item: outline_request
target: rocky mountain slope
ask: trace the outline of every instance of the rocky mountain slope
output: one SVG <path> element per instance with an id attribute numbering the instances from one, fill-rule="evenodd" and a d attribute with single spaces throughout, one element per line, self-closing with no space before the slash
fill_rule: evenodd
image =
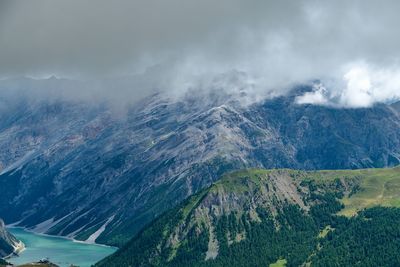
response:
<path id="1" fill-rule="evenodd" d="M 332 169 L 393 166 L 400 162 L 400 118 L 396 107 L 382 104 L 367 109 L 339 109 L 319 106 L 295 104 L 295 98 L 299 91 L 312 90 L 305 86 L 296 89 L 292 94 L 242 106 L 240 99 L 221 93 L 194 93 L 182 98 L 173 98 L 157 94 L 148 97 L 119 117 L 105 104 L 92 104 L 61 100 L 26 100 L 11 101 L 8 96 L 1 96 L 0 122 L 0 215 L 8 222 L 27 227 L 37 232 L 66 236 L 120 246 L 156 217 L 218 179 L 225 172 L 249 167 L 315 169 Z"/>
<path id="2" fill-rule="evenodd" d="M 365 186 L 367 181 L 378 179 L 394 185 L 400 185 L 400 168 L 386 170 L 336 171 L 309 172 L 288 170 L 246 170 L 229 174 L 208 188 L 191 197 L 178 207 L 166 213 L 142 231 L 126 245 L 113 255 L 100 262 L 97 266 L 266 266 L 279 262 L 285 262 L 289 266 L 394 266 L 400 262 L 396 249 L 400 248 L 397 235 L 400 231 L 397 226 L 400 215 L 400 208 L 373 208 L 371 189 Z M 335 214 L 348 207 L 339 202 L 342 198 L 359 200 L 369 190 L 370 202 L 367 210 L 359 211 L 358 216 L 348 218 Z M 393 200 L 388 206 L 398 206 L 400 196 L 384 190 L 381 197 Z M 360 210 L 364 208 L 361 204 Z"/>
<path id="3" fill-rule="evenodd" d="M 4 222 L 0 218 L 0 258 L 2 258 L 6 257 L 22 248 L 22 243 L 10 233 L 6 230 Z"/>

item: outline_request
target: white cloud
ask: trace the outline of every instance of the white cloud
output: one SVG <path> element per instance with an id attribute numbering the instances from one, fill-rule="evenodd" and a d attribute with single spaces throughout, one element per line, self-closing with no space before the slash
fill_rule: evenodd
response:
<path id="1" fill-rule="evenodd" d="M 385 68 L 368 65 L 366 62 L 354 63 L 346 66 L 343 76 L 341 81 L 336 82 L 327 87 L 321 85 L 315 86 L 313 92 L 308 92 L 296 99 L 298 104 L 307 104 L 326 105 L 340 107 L 354 108 L 369 107 L 377 103 L 386 103 L 400 100 L 400 68 L 396 66 L 389 68 Z"/>
<path id="2" fill-rule="evenodd" d="M 372 87 L 371 80 L 369 72 L 366 68 L 360 67 L 353 67 L 343 77 L 346 84 L 347 84 L 340 97 L 340 104 L 347 107 L 368 107 L 372 105 L 374 101 L 372 94 Z"/>
<path id="3" fill-rule="evenodd" d="M 313 89 L 315 89 L 311 92 L 307 92 L 303 94 L 303 95 L 296 98 L 296 102 L 299 104 L 305 104 L 324 105 L 328 105 L 329 101 L 326 96 L 327 90 L 322 84 L 316 84 Z"/>

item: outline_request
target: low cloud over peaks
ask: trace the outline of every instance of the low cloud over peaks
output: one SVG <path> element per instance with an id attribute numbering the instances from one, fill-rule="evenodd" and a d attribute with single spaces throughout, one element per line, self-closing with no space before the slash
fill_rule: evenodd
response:
<path id="1" fill-rule="evenodd" d="M 378 102 L 388 103 L 400 100 L 400 69 L 397 67 L 392 68 L 372 67 L 362 62 L 357 64 L 352 64 L 343 76 L 341 81 L 336 81 L 327 84 L 327 86 L 320 83 L 314 85 L 314 90 L 296 98 L 297 103 L 303 104 L 328 105 L 338 107 L 358 108 L 363 107 L 369 107 Z"/>
<path id="2" fill-rule="evenodd" d="M 69 1 L 40 0 L 36 1 L 6 0 L 0 2 L 0 78 L 20 76 L 45 77 L 53 75 L 82 80 L 100 80 L 130 75 L 134 81 L 119 93 L 129 95 L 120 99 L 135 99 L 155 90 L 162 90 L 178 95 L 196 87 L 206 90 L 214 90 L 207 87 L 207 81 L 214 81 L 223 74 L 243 73 L 245 88 L 260 97 L 285 94 L 293 85 L 319 79 L 325 84 L 298 98 L 298 102 L 349 107 L 366 107 L 378 102 L 385 102 L 399 99 L 399 82 L 400 36 L 398 32 L 400 2 L 391 0 L 382 3 L 371 0 L 335 1 L 325 2 L 308 0 L 292 1 L 229 0 L 213 1 L 156 0 L 136 1 L 121 0 L 111 1 L 99 0 Z M 108 89 L 102 86 L 102 94 L 107 98 L 114 95 L 112 86 Z M 225 90 L 243 90 L 243 86 L 234 86 L 220 82 L 220 86 L 226 86 Z M 72 95 L 78 98 L 92 94 L 75 90 Z M 83 90 L 91 91 L 89 85 Z"/>

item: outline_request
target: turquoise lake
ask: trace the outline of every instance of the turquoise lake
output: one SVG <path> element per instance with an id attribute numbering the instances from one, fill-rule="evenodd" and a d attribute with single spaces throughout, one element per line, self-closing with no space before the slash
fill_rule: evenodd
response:
<path id="1" fill-rule="evenodd" d="M 71 240 L 59 237 L 47 236 L 35 234 L 27 231 L 21 228 L 10 228 L 9 231 L 25 244 L 26 248 L 20 255 L 19 257 L 14 257 L 7 260 L 10 262 L 16 264 L 20 264 L 37 261 L 43 258 L 47 258 L 52 262 L 62 267 L 67 267 L 73 264 L 82 267 L 89 267 L 93 264 L 116 251 L 116 248 L 75 242 Z"/>

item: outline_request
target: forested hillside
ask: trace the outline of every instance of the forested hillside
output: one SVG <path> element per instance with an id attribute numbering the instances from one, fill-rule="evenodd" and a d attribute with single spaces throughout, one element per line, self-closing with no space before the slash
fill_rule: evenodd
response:
<path id="1" fill-rule="evenodd" d="M 396 252 L 400 248 L 398 224 L 400 209 L 385 207 L 373 207 L 374 193 L 379 191 L 381 200 L 399 198 L 398 194 L 389 188 L 376 186 L 374 190 L 368 187 L 371 181 L 384 180 L 383 184 L 399 185 L 400 181 L 400 168 L 371 170 L 307 172 L 286 170 L 265 171 L 261 170 L 250 170 L 238 172 L 227 175 L 209 188 L 188 199 L 183 205 L 166 213 L 143 230 L 125 246 L 113 255 L 100 262 L 97 266 L 265 266 L 278 262 L 286 262 L 287 266 L 356 266 L 395 266 L 400 263 L 400 259 Z M 345 201 L 356 200 L 360 203 L 359 210 L 354 210 L 354 203 L 348 206 L 344 205 Z M 358 212 L 357 216 L 344 216 L 339 213 Z M 393 206 L 394 202 L 384 202 L 384 206 Z M 368 199 L 371 205 L 364 205 L 363 199 Z"/>

